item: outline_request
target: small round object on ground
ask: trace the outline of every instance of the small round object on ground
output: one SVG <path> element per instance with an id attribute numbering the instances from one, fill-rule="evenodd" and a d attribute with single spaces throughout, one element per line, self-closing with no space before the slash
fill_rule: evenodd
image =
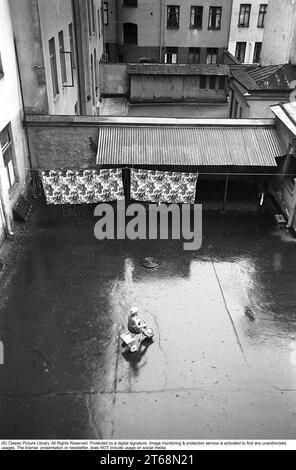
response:
<path id="1" fill-rule="evenodd" d="M 160 263 L 158 259 L 151 257 L 145 257 L 142 261 L 142 265 L 147 268 L 151 269 L 156 268 L 158 267 Z"/>

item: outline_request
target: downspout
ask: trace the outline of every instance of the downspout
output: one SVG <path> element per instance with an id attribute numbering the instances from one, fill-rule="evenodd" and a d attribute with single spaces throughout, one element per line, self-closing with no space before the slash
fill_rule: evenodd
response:
<path id="1" fill-rule="evenodd" d="M 79 107 L 80 115 L 83 115 L 82 91 L 82 84 L 81 75 L 80 62 L 78 54 L 78 36 L 77 32 L 78 28 L 77 27 L 78 23 L 80 24 L 77 13 L 76 9 L 75 0 L 72 0 L 72 6 L 73 20 L 74 26 L 75 48 L 75 58 L 77 66 L 78 91 L 78 95 Z"/>
<path id="2" fill-rule="evenodd" d="M 38 183 L 36 180 L 33 170 L 32 160 L 30 148 L 30 144 L 28 134 L 27 126 L 25 124 L 24 126 L 24 130 L 27 149 L 28 155 L 30 170 L 32 177 L 33 196 L 38 198 Z M 16 60 L 19 83 L 19 86 L 21 99 L 23 115 L 23 121 L 26 122 L 26 114 L 25 107 L 23 90 L 20 71 L 20 67 L 18 54 L 17 49 L 16 40 L 14 37 L 14 44 Z"/>
<path id="3" fill-rule="evenodd" d="M 159 46 L 159 63 L 162 63 L 162 56 L 163 42 L 164 40 L 163 35 L 164 37 L 163 30 L 163 0 L 160 0 L 160 29 Z"/>
<path id="4" fill-rule="evenodd" d="M 4 225 L 5 232 L 7 237 L 13 237 L 14 233 L 11 226 L 11 222 L 9 206 L 9 201 L 8 203 L 5 197 L 5 191 L 8 195 L 8 188 L 3 187 L 6 177 L 6 175 L 4 175 L 4 163 L 2 151 L 1 146 L 0 148 L 0 196 L 1 208 L 1 212 L 3 212 L 5 227 Z"/>

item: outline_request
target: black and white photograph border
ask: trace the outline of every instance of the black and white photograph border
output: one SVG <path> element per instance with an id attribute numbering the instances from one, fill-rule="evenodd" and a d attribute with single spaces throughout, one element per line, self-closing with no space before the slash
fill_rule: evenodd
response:
<path id="1" fill-rule="evenodd" d="M 194 464 L 191 450 L 204 449 L 296 449 L 296 101 L 296 6 L 293 0 L 251 0 L 247 5 L 237 0 L 201 1 L 173 0 L 0 0 L 0 450 L 81 449 L 106 451 L 100 464 L 136 466 L 136 457 L 119 455 L 119 451 L 146 451 L 147 464 Z M 159 460 L 151 451 L 175 451 Z M 186 462 L 179 461 L 181 451 Z"/>

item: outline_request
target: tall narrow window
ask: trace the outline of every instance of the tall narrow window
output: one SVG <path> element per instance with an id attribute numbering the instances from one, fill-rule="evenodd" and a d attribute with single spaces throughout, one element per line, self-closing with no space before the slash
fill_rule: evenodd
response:
<path id="1" fill-rule="evenodd" d="M 176 64 L 178 59 L 178 48 L 174 47 L 166 47 L 165 51 L 165 55 L 164 60 L 166 64 Z"/>
<path id="2" fill-rule="evenodd" d="M 100 9 L 98 9 L 97 12 L 98 28 L 99 37 L 101 37 L 101 18 Z"/>
<path id="3" fill-rule="evenodd" d="M 267 12 L 268 5 L 266 4 L 261 4 L 259 8 L 258 22 L 257 26 L 260 28 L 264 28 L 265 24 L 265 20 Z"/>
<path id="4" fill-rule="evenodd" d="M 95 34 L 96 32 L 96 28 L 95 11 L 95 7 L 94 0 L 91 0 L 91 10 L 92 26 L 92 33 Z"/>
<path id="5" fill-rule="evenodd" d="M 245 59 L 246 47 L 246 42 L 237 42 L 236 44 L 236 48 L 235 57 L 242 63 L 243 63 Z"/>
<path id="6" fill-rule="evenodd" d="M 222 8 L 223 7 L 216 7 L 212 6 L 214 7 L 210 7 L 209 12 L 209 16 L 208 29 L 213 30 L 220 30 L 221 28 Z"/>
<path id="7" fill-rule="evenodd" d="M 72 65 L 73 69 L 77 68 L 76 67 L 75 46 L 74 37 L 73 25 L 71 22 L 69 25 L 69 38 L 71 55 Z"/>
<path id="8" fill-rule="evenodd" d="M 188 63 L 191 64 L 200 64 L 200 48 L 192 47 L 191 47 L 189 49 L 188 59 Z"/>
<path id="9" fill-rule="evenodd" d="M 262 42 L 256 42 L 255 45 L 254 52 L 253 63 L 260 63 L 261 54 L 262 46 Z"/>
<path id="10" fill-rule="evenodd" d="M 95 48 L 94 51 L 94 66 L 95 82 L 95 87 L 96 95 L 97 97 L 98 87 L 98 76 L 97 59 L 97 53 Z"/>
<path id="11" fill-rule="evenodd" d="M 138 27 L 136 24 L 132 23 L 124 23 L 123 26 L 123 40 L 124 44 L 132 44 L 137 45 L 138 43 Z"/>
<path id="12" fill-rule="evenodd" d="M 15 168 L 14 153 L 12 137 L 10 125 L 6 126 L 0 133 L 0 143 L 3 155 L 5 171 L 8 185 L 9 189 L 15 184 L 16 180 L 16 173 Z"/>
<path id="13" fill-rule="evenodd" d="M 217 64 L 218 60 L 218 48 L 208 48 L 207 51 L 206 63 L 209 64 Z"/>
<path id="14" fill-rule="evenodd" d="M 92 9 L 91 0 L 87 0 L 87 4 L 88 18 L 88 22 L 89 36 L 92 36 Z"/>
<path id="15" fill-rule="evenodd" d="M 178 6 L 167 6 L 167 28 L 170 29 L 179 29 L 179 25 L 180 7 Z"/>
<path id="16" fill-rule="evenodd" d="M 2 67 L 1 53 L 0 56 L 0 77 L 1 79 L 4 75 L 3 66 Z"/>
<path id="17" fill-rule="evenodd" d="M 201 75 L 200 78 L 200 89 L 206 89 L 207 83 L 207 77 L 205 75 Z"/>
<path id="18" fill-rule="evenodd" d="M 250 19 L 251 8 L 251 4 L 241 4 L 240 7 L 239 19 L 238 26 L 241 27 L 249 27 Z"/>
<path id="19" fill-rule="evenodd" d="M 210 76 L 209 79 L 209 89 L 215 89 L 216 87 L 216 76 Z"/>
<path id="20" fill-rule="evenodd" d="M 203 13 L 203 6 L 191 6 L 190 26 L 191 29 L 202 29 Z"/>
<path id="21" fill-rule="evenodd" d="M 57 67 L 56 53 L 55 44 L 55 39 L 53 38 L 49 40 L 49 51 L 50 59 L 51 77 L 52 81 L 53 95 L 56 96 L 59 92 L 58 80 Z"/>
<path id="22" fill-rule="evenodd" d="M 62 83 L 65 84 L 67 83 L 67 74 L 66 65 L 64 45 L 64 38 L 63 31 L 62 31 L 58 33 L 59 46 L 59 50 L 61 69 Z"/>
<path id="23" fill-rule="evenodd" d="M 108 25 L 109 23 L 109 13 L 108 2 L 104 2 L 103 5 L 103 21 L 104 25 Z"/>

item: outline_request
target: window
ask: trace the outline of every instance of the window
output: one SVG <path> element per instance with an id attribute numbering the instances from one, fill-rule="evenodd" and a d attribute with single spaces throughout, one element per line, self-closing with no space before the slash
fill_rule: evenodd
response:
<path id="1" fill-rule="evenodd" d="M 214 76 L 210 76 L 209 79 L 209 89 L 215 89 L 216 87 L 216 77 Z"/>
<path id="2" fill-rule="evenodd" d="M 265 18 L 267 13 L 267 9 L 268 5 L 266 4 L 261 4 L 259 8 L 258 22 L 257 26 L 260 28 L 264 28 L 265 24 Z"/>
<path id="3" fill-rule="evenodd" d="M 190 49 L 189 47 L 188 62 L 190 64 L 199 64 L 200 62 L 200 48 L 192 47 Z"/>
<path id="4" fill-rule="evenodd" d="M 89 36 L 92 36 L 92 16 L 93 12 L 92 9 L 91 0 L 87 0 L 88 19 L 88 22 Z"/>
<path id="5" fill-rule="evenodd" d="M 209 14 L 209 18 L 208 29 L 213 30 L 217 30 L 221 29 L 221 23 L 222 11 L 222 7 L 210 7 Z"/>
<path id="6" fill-rule="evenodd" d="M 168 6 L 167 9 L 167 28 L 170 29 L 179 29 L 179 21 L 180 7 L 178 6 Z"/>
<path id="7" fill-rule="evenodd" d="M 0 56 L 0 77 L 1 79 L 4 75 L 3 66 L 2 67 L 1 53 Z"/>
<path id="8" fill-rule="evenodd" d="M 191 9 L 190 24 L 190 28 L 193 29 L 202 29 L 203 11 L 203 7 L 201 6 L 192 6 Z"/>
<path id="9" fill-rule="evenodd" d="M 71 52 L 72 66 L 74 70 L 76 68 L 75 51 L 73 27 L 73 25 L 71 22 L 69 25 L 69 34 L 70 50 Z"/>
<path id="10" fill-rule="evenodd" d="M 203 75 L 201 76 L 200 77 L 200 89 L 206 89 L 206 81 L 207 77 Z"/>
<path id="11" fill-rule="evenodd" d="M 260 63 L 261 52 L 262 48 L 262 42 L 256 42 L 255 45 L 254 52 L 253 63 Z"/>
<path id="12" fill-rule="evenodd" d="M 100 9 L 98 9 L 97 12 L 98 25 L 98 29 L 99 37 L 101 37 L 101 18 Z"/>
<path id="13" fill-rule="evenodd" d="M 233 116 L 236 120 L 237 117 L 238 111 L 238 104 L 237 100 L 234 100 L 234 107 Z"/>
<path id="14" fill-rule="evenodd" d="M 132 23 L 124 23 L 123 26 L 123 40 L 124 44 L 132 44 L 137 45 L 138 43 L 138 27 L 136 24 Z"/>
<path id="15" fill-rule="evenodd" d="M 123 6 L 130 7 L 137 7 L 138 5 L 138 0 L 123 0 Z"/>
<path id="16" fill-rule="evenodd" d="M 0 143 L 3 155 L 4 164 L 9 190 L 15 183 L 17 178 L 16 177 L 14 158 L 13 142 L 11 136 L 11 129 L 9 125 L 3 129 L 0 133 Z"/>
<path id="17" fill-rule="evenodd" d="M 57 67 L 56 55 L 55 44 L 55 39 L 53 38 L 49 40 L 49 49 L 50 61 L 51 75 L 53 92 L 54 98 L 59 92 L 58 80 Z"/>
<path id="18" fill-rule="evenodd" d="M 59 49 L 60 59 L 61 69 L 62 83 L 65 84 L 67 83 L 67 76 L 66 63 L 65 56 L 64 51 L 65 53 L 64 46 L 64 38 L 63 31 L 60 31 L 58 35 L 59 45 Z"/>
<path id="19" fill-rule="evenodd" d="M 243 63 L 245 59 L 246 47 L 246 42 L 237 42 L 236 45 L 235 57 L 242 63 Z"/>
<path id="20" fill-rule="evenodd" d="M 218 49 L 216 48 L 208 48 L 207 51 L 206 63 L 209 64 L 217 64 L 218 60 Z"/>
<path id="21" fill-rule="evenodd" d="M 219 77 L 218 86 L 221 91 L 223 89 L 224 90 L 226 85 L 226 81 L 225 76 L 221 76 Z"/>
<path id="22" fill-rule="evenodd" d="M 296 175 L 296 157 L 294 154 L 290 154 L 287 158 L 289 159 L 288 161 L 287 170 L 286 170 L 288 181 L 293 184 L 293 189 L 294 187 Z"/>
<path id="23" fill-rule="evenodd" d="M 249 27 L 250 17 L 251 8 L 251 4 L 241 4 L 240 7 L 239 19 L 238 26 L 241 27 Z"/>
<path id="24" fill-rule="evenodd" d="M 95 9 L 94 0 L 91 0 L 91 10 L 92 26 L 92 30 L 93 34 L 96 34 L 96 28 L 95 13 Z"/>
<path id="25" fill-rule="evenodd" d="M 109 23 L 109 15 L 108 2 L 104 2 L 103 5 L 103 23 L 104 25 L 108 25 Z"/>
<path id="26" fill-rule="evenodd" d="M 165 63 L 168 64 L 176 64 L 178 59 L 178 48 L 174 47 L 167 47 L 165 50 Z"/>

